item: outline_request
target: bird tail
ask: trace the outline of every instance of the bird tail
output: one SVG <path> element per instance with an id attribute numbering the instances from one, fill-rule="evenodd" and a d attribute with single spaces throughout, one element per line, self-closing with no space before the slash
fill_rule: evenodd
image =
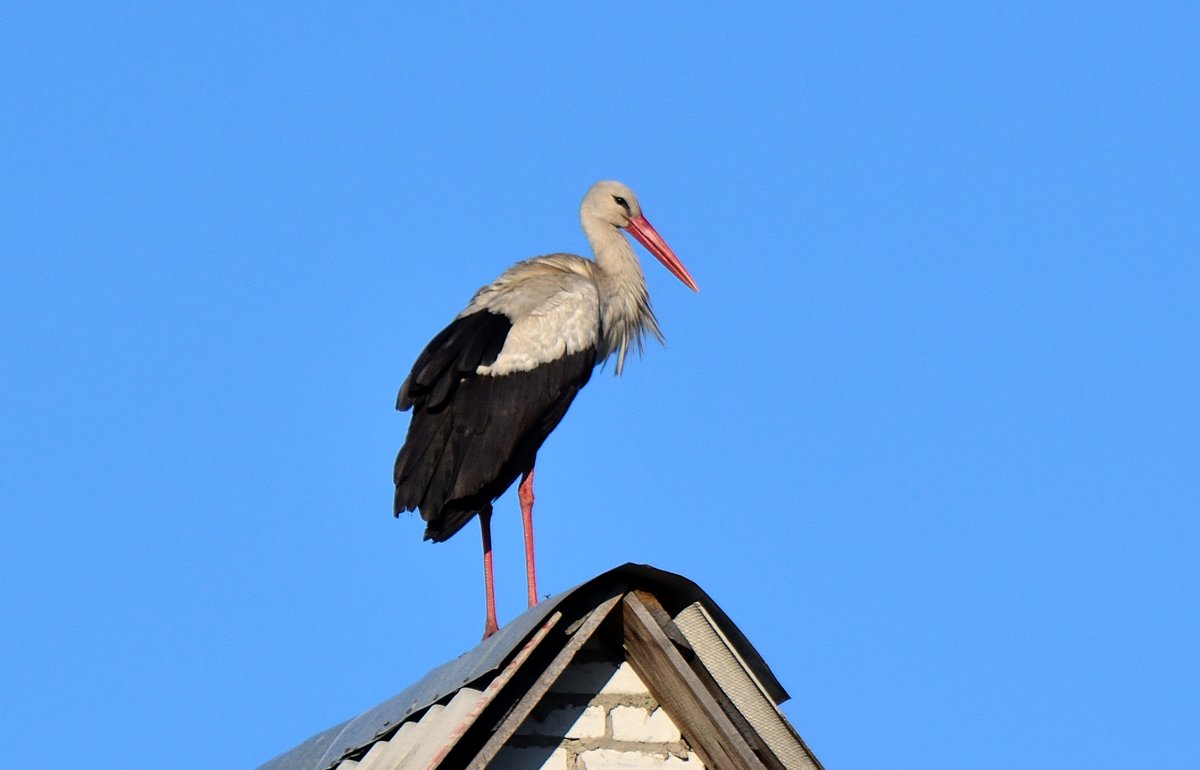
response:
<path id="1" fill-rule="evenodd" d="M 443 542 L 455 534 L 473 519 L 480 512 L 476 510 L 458 509 L 448 511 L 443 509 L 440 516 L 427 524 L 424 534 L 422 539 L 437 542 Z"/>
<path id="2" fill-rule="evenodd" d="M 446 540 L 461 529 L 491 501 L 486 495 L 472 494 L 463 496 L 457 484 L 466 453 L 461 437 L 456 437 L 452 409 L 433 414 L 421 409 L 414 417 L 406 442 L 398 454 L 394 470 L 395 490 L 393 512 L 397 516 L 404 511 L 418 510 L 427 525 L 423 539 L 439 542 Z"/>

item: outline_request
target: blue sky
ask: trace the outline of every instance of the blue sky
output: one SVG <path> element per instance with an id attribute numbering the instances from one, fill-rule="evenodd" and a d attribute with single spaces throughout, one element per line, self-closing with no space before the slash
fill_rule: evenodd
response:
<path id="1" fill-rule="evenodd" d="M 580 197 L 597 178 L 625 180 L 703 289 L 695 296 L 648 258 L 647 277 L 669 345 L 591 381 L 538 459 L 540 587 L 557 593 L 623 561 L 647 562 L 698 581 L 748 634 L 794 697 L 784 710 L 828 767 L 1190 767 L 1200 749 L 1200 566 L 1200 437 L 1199 39 L 1195 4 L 683 4 L 608 3 L 583 10 L 550 4 L 511 9 L 234 3 L 69 5 L 15 2 L 0 12 L 0 248 L 5 286 L 0 311 L 0 578 L 0 735 L 10 755 L 43 767 L 250 767 L 386 697 L 479 640 L 482 608 L 477 531 L 431 546 L 415 516 L 391 519 L 391 465 L 408 423 L 391 405 L 421 346 L 509 263 L 538 253 L 587 250 L 576 217 Z M 498 502 L 495 524 L 501 622 L 524 607 L 516 493 Z"/>

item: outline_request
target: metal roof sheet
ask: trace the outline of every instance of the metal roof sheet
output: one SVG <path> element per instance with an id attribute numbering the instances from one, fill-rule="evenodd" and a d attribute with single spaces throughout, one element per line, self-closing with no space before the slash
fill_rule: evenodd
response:
<path id="1" fill-rule="evenodd" d="M 418 770 L 427 766 L 438 750 L 447 744 L 448 737 L 484 696 L 479 690 L 464 687 L 458 691 L 446 706 L 435 705 L 428 709 L 420 720 L 407 721 L 390 740 L 378 740 L 360 761 L 348 760 L 338 765 L 338 770 Z"/>

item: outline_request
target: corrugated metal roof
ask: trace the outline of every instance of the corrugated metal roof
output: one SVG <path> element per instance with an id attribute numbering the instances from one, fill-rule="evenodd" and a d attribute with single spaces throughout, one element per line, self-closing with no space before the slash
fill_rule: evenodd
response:
<path id="1" fill-rule="evenodd" d="M 635 588 L 654 591 L 663 603 L 672 605 L 672 613 L 698 601 L 702 604 L 766 692 L 778 704 L 789 697 L 755 649 L 710 597 L 693 582 L 679 575 L 648 566 L 628 563 L 541 602 L 513 620 L 475 648 L 429 672 L 420 680 L 389 700 L 352 719 L 319 733 L 288 752 L 262 765 L 258 770 L 327 770 L 344 758 L 358 754 L 419 712 L 490 676 L 516 655 L 526 641 L 558 610 L 580 602 L 596 602 L 617 591 Z M 389 742 L 402 738 L 398 733 Z"/>
<path id="2" fill-rule="evenodd" d="M 431 706 L 419 720 L 405 722 L 391 739 L 376 742 L 360 761 L 346 760 L 338 766 L 338 770 L 406 770 L 425 767 L 446 742 L 446 737 L 467 718 L 484 696 L 481 691 L 471 688 L 461 688 L 446 706 Z"/>
<path id="3" fill-rule="evenodd" d="M 421 679 L 387 701 L 341 724 L 312 737 L 296 748 L 262 765 L 259 770 L 323 770 L 333 765 L 341 758 L 372 743 L 380 736 L 404 722 L 413 714 L 434 704 L 464 687 L 490 674 L 503 664 L 520 645 L 556 608 L 572 592 L 564 592 L 529 609 L 472 650 L 432 670 Z"/>

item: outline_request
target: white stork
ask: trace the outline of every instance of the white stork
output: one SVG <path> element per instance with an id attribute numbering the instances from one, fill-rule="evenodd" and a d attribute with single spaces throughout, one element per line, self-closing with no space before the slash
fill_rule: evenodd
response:
<path id="1" fill-rule="evenodd" d="M 521 261 L 476 293 L 466 308 L 424 348 L 398 393 L 397 410 L 414 410 L 407 437 L 394 466 L 394 513 L 417 509 L 427 524 L 423 539 L 439 542 L 450 538 L 478 513 L 483 537 L 486 602 L 485 639 L 497 630 L 490 535 L 491 504 L 520 477 L 519 498 L 523 516 L 529 605 L 537 603 L 532 531 L 533 473 L 537 452 L 599 363 L 616 355 L 615 373 L 620 374 L 631 345 L 641 350 L 647 333 L 664 340 L 651 308 L 644 276 L 634 250 L 621 231 L 627 229 L 684 284 L 698 292 L 697 283 L 643 215 L 635 193 L 619 181 L 600 181 L 587 192 L 580 207 L 581 224 L 595 255 L 594 261 L 572 254 L 558 253 Z"/>

